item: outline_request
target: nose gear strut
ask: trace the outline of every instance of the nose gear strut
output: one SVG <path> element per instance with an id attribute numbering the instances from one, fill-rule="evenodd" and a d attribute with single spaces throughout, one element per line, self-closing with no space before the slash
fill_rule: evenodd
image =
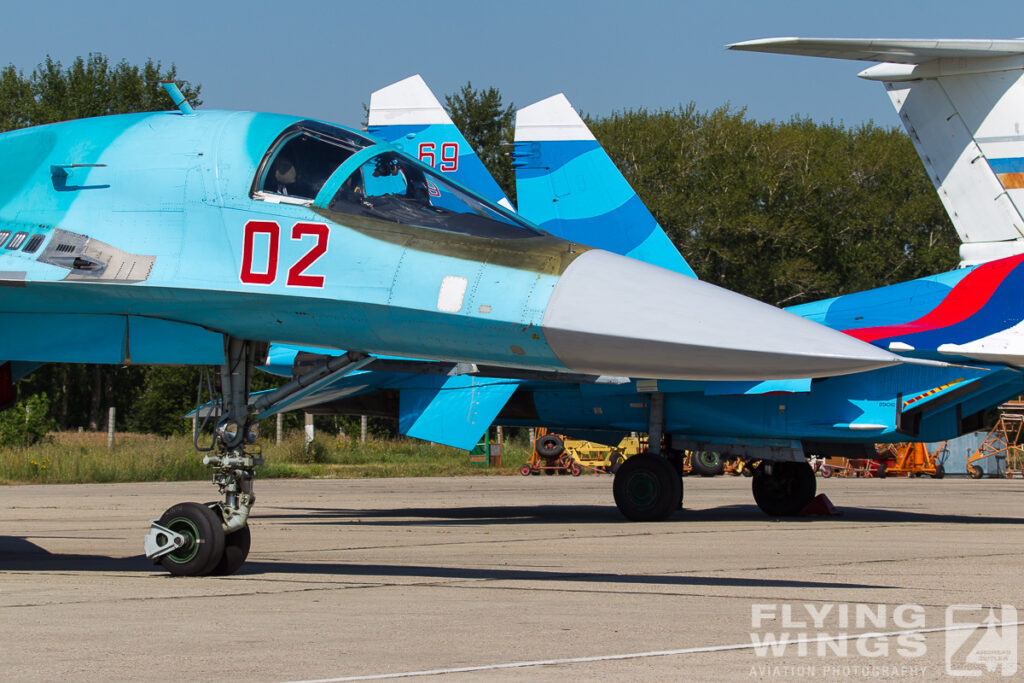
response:
<path id="1" fill-rule="evenodd" d="M 219 412 L 212 446 L 205 449 L 204 464 L 213 469 L 212 480 L 223 500 L 205 504 L 183 503 L 171 507 L 157 520 L 153 520 L 145 541 L 146 556 L 175 575 L 196 576 L 231 574 L 242 566 L 249 552 L 250 534 L 247 521 L 255 500 L 253 485 L 257 467 L 264 462 L 259 444 L 259 418 L 270 416 L 290 405 L 296 396 L 310 388 L 361 368 L 374 359 L 366 354 L 351 352 L 326 362 L 249 404 L 252 373 L 256 365 L 265 363 L 268 349 L 267 343 L 236 339 L 225 334 L 225 364 L 220 367 L 222 399 L 196 409 L 209 415 Z"/>

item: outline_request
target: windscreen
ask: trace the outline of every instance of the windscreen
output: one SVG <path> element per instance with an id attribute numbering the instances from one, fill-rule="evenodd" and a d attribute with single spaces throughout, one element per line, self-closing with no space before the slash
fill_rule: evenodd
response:
<path id="1" fill-rule="evenodd" d="M 257 187 L 263 192 L 302 199 L 312 200 L 329 177 L 342 163 L 358 150 L 374 144 L 372 140 L 351 131 L 310 121 L 304 121 L 289 128 L 277 140 L 262 164 Z"/>
<path id="2" fill-rule="evenodd" d="M 527 224 L 454 186 L 441 176 L 397 153 L 385 152 L 369 160 L 348 177 L 327 207 L 331 211 L 360 215 L 391 222 L 488 238 L 512 239 L 532 237 L 542 234 Z"/>

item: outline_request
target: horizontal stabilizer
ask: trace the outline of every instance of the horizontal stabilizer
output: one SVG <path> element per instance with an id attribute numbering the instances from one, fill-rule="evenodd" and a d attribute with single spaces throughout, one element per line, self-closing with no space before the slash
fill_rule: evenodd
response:
<path id="1" fill-rule="evenodd" d="M 747 51 L 864 61 L 915 64 L 938 59 L 956 59 L 1002 57 L 1024 54 L 1024 40 L 950 39 L 856 39 L 781 37 L 746 41 L 727 45 L 729 49 Z"/>
<path id="2" fill-rule="evenodd" d="M 515 145 L 517 200 L 520 213 L 550 233 L 567 240 L 607 250 L 691 276 L 693 271 L 563 94 L 558 94 L 519 110 L 516 117 Z"/>
<path id="3" fill-rule="evenodd" d="M 400 390 L 399 411 L 399 431 L 409 436 L 466 450 L 473 448 L 515 391 L 519 382 L 457 375 L 453 376 L 423 376 L 417 388 L 404 388 Z"/>
<path id="4" fill-rule="evenodd" d="M 408 154 L 444 173 L 449 177 L 493 201 L 511 209 L 511 203 L 421 76 L 415 75 L 371 93 L 368 117 L 368 132 L 391 143 Z"/>

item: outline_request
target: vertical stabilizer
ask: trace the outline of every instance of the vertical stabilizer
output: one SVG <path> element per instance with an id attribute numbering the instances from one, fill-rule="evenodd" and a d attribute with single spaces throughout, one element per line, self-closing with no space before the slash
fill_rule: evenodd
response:
<path id="1" fill-rule="evenodd" d="M 968 266 L 1024 252 L 1024 40 L 913 40 L 774 38 L 730 45 L 734 49 L 882 62 L 859 73 L 862 78 L 882 82 L 931 179 L 961 240 L 961 266 Z"/>
<path id="2" fill-rule="evenodd" d="M 693 271 L 563 94 L 559 94 L 517 111 L 515 140 L 517 203 L 521 214 L 557 237 L 624 255 L 694 277 Z"/>
<path id="3" fill-rule="evenodd" d="M 436 97 L 418 74 L 371 93 L 368 119 L 368 132 L 401 148 L 404 152 L 437 169 L 489 199 L 511 209 L 511 204 L 468 142 L 455 125 Z"/>
<path id="4" fill-rule="evenodd" d="M 962 242 L 961 265 L 971 265 L 1024 252 L 1024 221 L 1020 212 L 1024 203 L 1024 135 L 1019 127 L 1024 110 L 1024 73 L 1018 68 L 1012 71 L 982 72 L 906 81 L 887 81 L 885 87 L 904 127 L 910 136 Z M 864 76 L 872 76 L 870 68 Z"/>

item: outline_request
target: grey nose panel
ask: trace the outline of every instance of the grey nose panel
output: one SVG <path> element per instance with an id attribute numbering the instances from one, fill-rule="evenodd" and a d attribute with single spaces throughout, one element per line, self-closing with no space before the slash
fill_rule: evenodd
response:
<path id="1" fill-rule="evenodd" d="M 577 372 L 675 379 L 720 380 L 756 380 L 839 375 L 875 369 L 900 363 L 899 357 L 824 326 L 725 289 L 651 265 L 605 251 L 591 250 L 579 256 L 562 275 L 552 294 L 543 321 L 545 339 L 564 365 Z"/>

